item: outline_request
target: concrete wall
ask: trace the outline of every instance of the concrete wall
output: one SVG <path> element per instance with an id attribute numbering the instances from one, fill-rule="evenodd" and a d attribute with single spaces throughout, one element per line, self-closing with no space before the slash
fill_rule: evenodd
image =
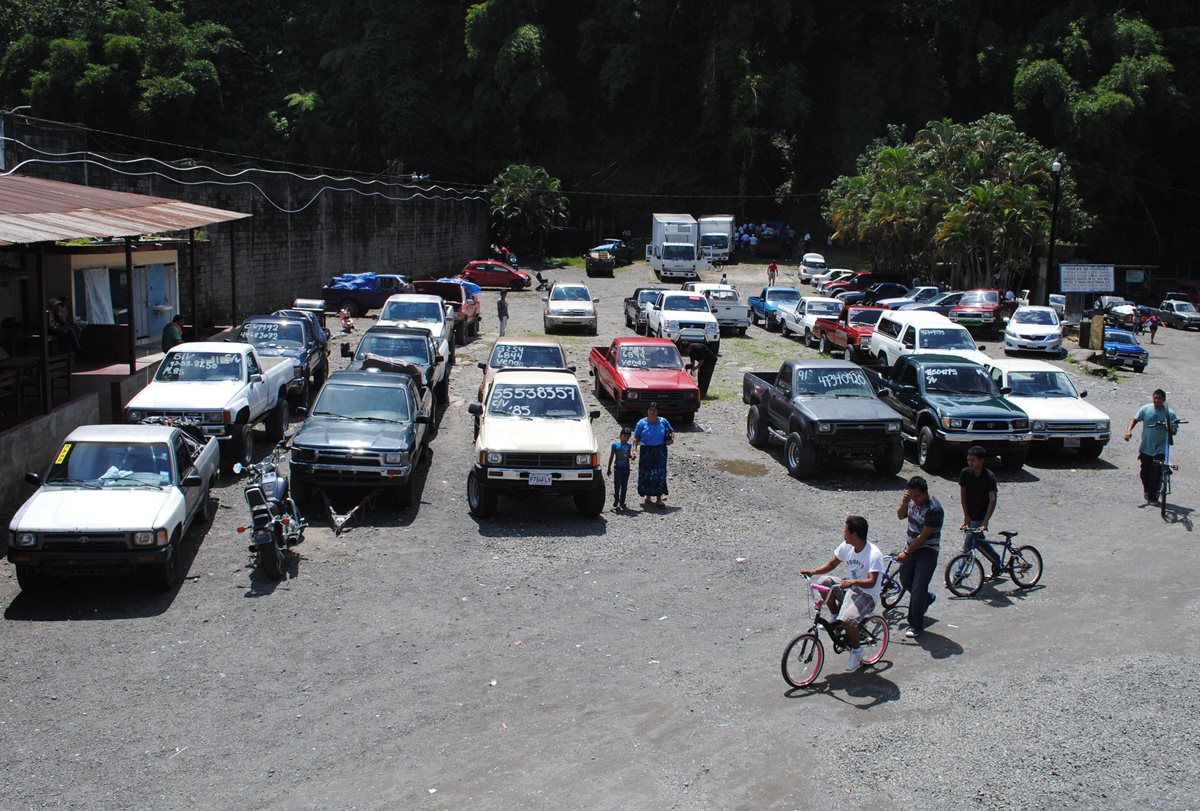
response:
<path id="1" fill-rule="evenodd" d="M 311 180 L 257 172 L 229 178 L 207 169 L 186 171 L 144 161 L 120 167 L 127 172 L 155 172 L 197 185 L 183 185 L 161 176 L 128 177 L 93 163 L 66 163 L 10 141 L 4 145 L 6 164 L 11 168 L 28 159 L 35 160 L 20 167 L 20 174 L 170 198 L 254 215 L 250 219 L 204 228 L 207 239 L 197 247 L 197 324 L 231 322 L 231 247 L 235 252 L 239 317 L 289 305 L 296 296 L 314 297 L 328 278 L 341 273 L 368 271 L 402 273 L 418 279 L 456 273 L 468 260 L 480 257 L 488 242 L 489 209 L 485 201 L 448 191 L 397 184 L 369 184 L 323 178 Z M 42 152 L 59 153 L 103 149 L 89 144 L 87 132 L 42 124 L 14 115 L 5 116 L 6 134 Z M 189 317 L 191 273 L 186 249 L 181 251 L 179 280 L 181 307 Z"/>
<path id="2" fill-rule="evenodd" d="M 111 383 L 108 401 L 101 404 L 100 421 L 108 423 L 124 423 L 124 406 L 139 392 L 148 385 L 159 367 L 161 361 L 157 361 L 141 369 L 133 375 L 122 378 Z"/>
<path id="3" fill-rule="evenodd" d="M 3 522 L 3 538 L 0 548 L 7 547 L 7 528 L 12 516 L 32 493 L 34 489 L 24 481 L 25 472 L 44 474 L 66 436 L 78 426 L 99 422 L 99 395 L 92 393 L 76 399 L 59 407 L 47 415 L 36 417 L 0 434 L 0 518 Z"/>

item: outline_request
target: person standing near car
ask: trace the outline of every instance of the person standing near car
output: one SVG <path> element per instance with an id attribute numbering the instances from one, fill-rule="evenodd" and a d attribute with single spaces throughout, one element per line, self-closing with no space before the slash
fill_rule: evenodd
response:
<path id="1" fill-rule="evenodd" d="M 1168 443 L 1173 443 L 1173 438 L 1178 430 L 1178 415 L 1166 405 L 1166 392 L 1161 389 L 1155 389 L 1152 395 L 1152 402 L 1142 406 L 1131 421 L 1124 435 L 1124 441 L 1129 442 L 1135 425 L 1140 421 L 1143 425 L 1138 456 L 1145 503 L 1151 503 L 1157 500 L 1160 484 L 1161 470 L 1157 462 L 1164 461 Z"/>
<path id="2" fill-rule="evenodd" d="M 632 435 L 631 459 L 638 459 L 640 453 L 637 487 L 638 494 L 644 497 L 644 506 L 665 507 L 664 497 L 668 494 L 667 474 L 668 448 L 673 442 L 674 431 L 670 423 L 664 418 L 659 416 L 657 402 L 651 402 L 647 409 L 646 416 L 638 421 Z"/>
<path id="3" fill-rule="evenodd" d="M 972 446 L 966 453 L 967 466 L 962 469 L 959 480 L 960 488 L 960 500 L 963 512 L 963 522 L 959 530 L 968 531 L 977 542 L 988 531 L 990 519 L 995 509 L 998 495 L 998 486 L 995 476 L 985 465 L 986 451 L 980 446 Z M 991 579 L 1000 578 L 1001 562 L 998 555 L 990 544 L 979 542 L 975 546 L 991 563 Z M 968 548 L 971 538 L 964 541 L 964 552 Z"/>
<path id="4" fill-rule="evenodd" d="M 900 562 L 899 581 L 910 596 L 906 638 L 917 638 L 924 632 L 925 614 L 929 606 L 936 598 L 929 590 L 929 585 L 936 567 L 940 548 L 940 534 L 944 519 L 944 511 L 940 502 L 929 494 L 927 481 L 918 475 L 908 480 L 896 517 L 907 521 L 907 546 L 896 558 Z"/>
<path id="5" fill-rule="evenodd" d="M 505 336 L 507 323 L 509 319 L 509 309 L 507 301 L 507 291 L 501 291 L 497 303 L 497 314 L 499 326 L 499 337 Z"/>
<path id="6" fill-rule="evenodd" d="M 706 342 L 697 341 L 689 343 L 685 346 L 685 351 L 690 360 L 687 368 L 696 372 L 697 384 L 700 390 L 701 399 L 706 397 L 718 358 L 718 356 Z"/>
<path id="7" fill-rule="evenodd" d="M 777 276 L 777 264 L 773 261 L 769 263 L 767 270 L 767 281 L 769 287 L 775 285 Z"/>

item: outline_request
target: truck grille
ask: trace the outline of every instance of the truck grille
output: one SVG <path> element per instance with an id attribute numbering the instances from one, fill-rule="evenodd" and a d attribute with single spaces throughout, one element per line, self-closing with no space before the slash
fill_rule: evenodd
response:
<path id="1" fill-rule="evenodd" d="M 377 467 L 381 465 L 381 457 L 374 453 L 353 454 L 343 450 L 319 450 L 316 455 L 316 461 L 321 464 L 334 465 L 344 465 L 354 467 L 372 466 Z"/>
<path id="2" fill-rule="evenodd" d="M 971 423 L 971 430 L 976 431 L 1010 432 L 1013 430 L 1010 422 L 1005 420 L 976 420 Z"/>
<path id="3" fill-rule="evenodd" d="M 702 322 L 684 322 L 680 321 L 680 329 L 691 329 L 703 331 L 706 325 Z"/>
<path id="4" fill-rule="evenodd" d="M 528 468 L 560 468 L 591 467 L 590 463 L 586 465 L 576 465 L 574 461 L 575 454 L 571 453 L 504 453 L 504 462 L 505 466 Z"/>
<path id="5" fill-rule="evenodd" d="M 223 412 L 209 412 L 166 409 L 152 409 L 148 410 L 134 409 L 140 411 L 147 417 L 183 418 L 205 423 L 219 423 L 224 421 Z"/>
<path id="6" fill-rule="evenodd" d="M 681 401 L 687 399 L 687 391 L 669 391 L 652 390 L 638 393 L 638 401 L 648 403 L 652 402 L 677 401 Z"/>
<path id="7" fill-rule="evenodd" d="M 47 533 L 42 535 L 42 545 L 44 550 L 56 552 L 100 552 L 108 550 L 123 550 L 128 548 L 126 533 Z"/>
<path id="8" fill-rule="evenodd" d="M 860 423 L 846 423 L 842 424 L 836 423 L 833 424 L 833 432 L 838 433 L 855 434 L 878 433 L 882 434 L 886 432 L 886 424 L 883 422 L 862 422 Z"/>
<path id="9" fill-rule="evenodd" d="M 1095 422 L 1060 422 L 1056 423 L 1047 423 L 1047 429 L 1052 432 L 1070 432 L 1093 431 L 1097 430 Z"/>

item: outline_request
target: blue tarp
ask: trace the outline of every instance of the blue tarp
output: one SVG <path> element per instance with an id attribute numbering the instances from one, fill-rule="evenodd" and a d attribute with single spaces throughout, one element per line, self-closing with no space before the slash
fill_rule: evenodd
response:
<path id="1" fill-rule="evenodd" d="M 333 289 L 356 290 L 367 290 L 376 289 L 377 285 L 377 274 L 370 272 L 365 273 L 351 274 L 344 274 L 334 277 L 329 287 Z"/>
<path id="2" fill-rule="evenodd" d="M 481 290 L 481 286 L 473 282 L 459 278 L 454 278 L 444 277 L 436 280 L 439 282 L 455 283 L 460 285 L 468 292 L 471 297 L 477 297 Z"/>

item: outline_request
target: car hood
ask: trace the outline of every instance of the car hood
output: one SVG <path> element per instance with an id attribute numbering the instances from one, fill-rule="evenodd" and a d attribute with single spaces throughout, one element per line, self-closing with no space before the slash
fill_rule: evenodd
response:
<path id="1" fill-rule="evenodd" d="M 292 441 L 293 447 L 320 449 L 366 449 L 378 451 L 407 449 L 412 441 L 413 425 L 409 422 L 398 423 L 368 422 L 346 420 L 317 415 L 309 415 Z"/>
<path id="2" fill-rule="evenodd" d="M 875 306 L 887 307 L 892 308 L 897 308 L 906 304 L 914 303 L 913 299 L 906 297 L 900 297 L 898 298 L 887 298 L 875 301 Z"/>
<path id="3" fill-rule="evenodd" d="M 245 388 L 246 384 L 240 381 L 195 382 L 165 382 L 155 381 L 136 395 L 127 406 L 128 410 L 164 408 L 195 410 L 207 410 L 220 409 L 234 400 Z"/>
<path id="4" fill-rule="evenodd" d="M 480 450 L 519 452 L 598 452 L 590 421 L 586 418 L 576 419 L 526 419 L 507 417 L 486 416 L 482 423 L 476 447 Z"/>
<path id="5" fill-rule="evenodd" d="M 1110 341 L 1106 340 L 1104 343 L 1104 348 L 1106 351 L 1112 349 L 1117 351 L 1137 354 L 1142 353 L 1148 353 L 1148 351 L 1139 345 L 1130 343 Z"/>
<path id="6" fill-rule="evenodd" d="M 424 329 L 430 331 L 434 339 L 440 341 L 443 336 L 446 321 L 436 322 L 412 320 L 384 320 L 380 319 L 375 326 L 388 326 L 412 328 Z"/>
<path id="7" fill-rule="evenodd" d="M 296 360 L 300 359 L 304 354 L 305 350 L 302 348 L 264 348 L 260 349 L 256 347 L 257 354 L 261 357 L 287 357 Z"/>
<path id="8" fill-rule="evenodd" d="M 1006 328 L 1006 333 L 1018 335 L 1057 335 L 1061 333 L 1061 327 L 1041 324 L 1016 324 L 1010 322 Z"/>
<path id="9" fill-rule="evenodd" d="M 590 313 L 594 313 L 594 303 L 590 301 L 551 301 L 547 302 L 547 307 L 550 312 L 584 310 Z"/>
<path id="10" fill-rule="evenodd" d="M 874 397 L 853 397 L 807 396 L 800 395 L 792 399 L 794 403 L 799 409 L 808 413 L 815 419 L 839 422 L 851 422 L 889 420 L 900 420 L 900 415 L 884 402 Z"/>
<path id="11" fill-rule="evenodd" d="M 656 369 L 634 369 L 619 367 L 618 371 L 627 387 L 637 389 L 697 389 L 697 385 L 688 373 L 682 370 Z"/>
<path id="12" fill-rule="evenodd" d="M 1081 399 L 1072 397 L 1035 397 L 1008 395 L 1008 399 L 1032 418 L 1038 420 L 1089 421 L 1109 420 L 1108 416 L 1098 408 Z"/>
<path id="13" fill-rule="evenodd" d="M 166 526 L 173 510 L 181 505 L 182 495 L 176 488 L 153 489 L 146 487 L 108 487 L 101 490 L 50 485 L 41 487 L 21 508 L 14 517 L 10 526 L 13 530 L 34 531 L 77 532 L 81 531 L 104 532 L 150 530 Z"/>
<path id="14" fill-rule="evenodd" d="M 940 411 L 952 415 L 967 415 L 992 419 L 1008 419 L 1026 415 L 1011 402 L 997 395 L 956 395 L 933 393 L 926 393 L 926 400 Z"/>
<path id="15" fill-rule="evenodd" d="M 957 349 L 942 349 L 929 349 L 923 351 L 934 353 L 941 355 L 949 355 L 964 358 L 983 365 L 993 360 L 984 353 L 977 350 Z"/>

